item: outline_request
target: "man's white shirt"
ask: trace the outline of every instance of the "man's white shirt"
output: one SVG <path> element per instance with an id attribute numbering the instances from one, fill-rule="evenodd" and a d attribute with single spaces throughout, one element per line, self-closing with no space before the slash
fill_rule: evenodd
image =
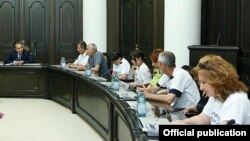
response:
<path id="1" fill-rule="evenodd" d="M 89 62 L 88 61 L 89 56 L 85 53 L 83 54 L 79 54 L 78 58 L 74 61 L 74 64 L 79 65 L 85 65 Z"/>

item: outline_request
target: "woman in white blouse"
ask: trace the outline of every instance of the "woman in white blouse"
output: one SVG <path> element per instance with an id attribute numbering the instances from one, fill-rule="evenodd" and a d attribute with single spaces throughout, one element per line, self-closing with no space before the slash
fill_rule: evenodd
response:
<path id="1" fill-rule="evenodd" d="M 115 52 L 115 51 L 110 53 L 109 58 L 113 65 L 113 72 L 115 72 L 119 75 L 119 79 L 122 80 L 128 80 L 132 79 L 131 70 L 131 66 L 129 62 L 124 58 L 120 52 Z"/>
<path id="2" fill-rule="evenodd" d="M 132 51 L 130 55 L 132 60 L 131 61 L 136 68 L 134 80 L 134 81 L 135 82 L 130 84 L 136 86 L 148 85 L 150 82 L 152 78 L 152 76 L 150 70 L 146 64 L 144 62 L 144 56 L 143 52 L 139 49 L 136 49 Z"/>

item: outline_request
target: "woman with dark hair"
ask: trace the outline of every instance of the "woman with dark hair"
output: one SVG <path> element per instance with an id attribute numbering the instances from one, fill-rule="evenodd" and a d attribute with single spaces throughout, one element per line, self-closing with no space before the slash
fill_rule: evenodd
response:
<path id="1" fill-rule="evenodd" d="M 134 66 L 136 66 L 135 76 L 134 81 L 135 82 L 130 84 L 136 86 L 148 85 L 150 82 L 152 78 L 151 79 L 151 74 L 150 70 L 146 64 L 144 62 L 144 56 L 143 52 L 139 49 L 136 49 L 132 51 L 130 55 L 132 60 L 131 61 Z"/>
<path id="2" fill-rule="evenodd" d="M 199 62 L 197 66 L 193 70 L 196 78 L 199 82 L 200 88 L 209 99 L 203 110 L 199 115 L 186 119 L 172 122 L 172 124 L 228 124 L 233 120 L 237 124 L 250 124 L 250 102 L 247 96 L 248 89 L 244 83 L 240 81 L 236 69 L 228 62 L 218 55 L 217 57 L 208 58 L 204 61 Z"/>
<path id="3" fill-rule="evenodd" d="M 115 51 L 110 53 L 109 58 L 113 65 L 113 72 L 116 72 L 118 75 L 120 80 L 127 80 L 132 79 L 131 74 L 131 67 L 128 61 L 124 58 L 120 52 L 117 52 Z"/>

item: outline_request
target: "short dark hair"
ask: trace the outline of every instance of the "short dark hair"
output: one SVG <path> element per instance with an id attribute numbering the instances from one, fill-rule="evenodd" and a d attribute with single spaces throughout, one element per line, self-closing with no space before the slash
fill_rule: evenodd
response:
<path id="1" fill-rule="evenodd" d="M 132 59 L 137 58 L 141 58 L 142 62 L 143 61 L 145 60 L 143 52 L 139 49 L 137 49 L 133 50 L 130 54 L 130 55 Z"/>
<path id="2" fill-rule="evenodd" d="M 114 51 L 109 54 L 109 59 L 110 61 L 114 61 L 120 58 L 122 59 L 123 57 L 121 53 L 119 52 Z"/>
<path id="3" fill-rule="evenodd" d="M 79 40 L 81 41 L 78 41 L 76 45 L 80 45 L 80 47 L 85 49 L 86 50 L 87 45 L 85 41 Z"/>

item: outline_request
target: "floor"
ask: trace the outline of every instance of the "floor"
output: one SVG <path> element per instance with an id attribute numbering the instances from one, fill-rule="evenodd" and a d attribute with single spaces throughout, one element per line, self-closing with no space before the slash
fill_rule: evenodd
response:
<path id="1" fill-rule="evenodd" d="M 4 113 L 4 117 L 0 121 L 0 141 L 103 141 L 103 139 L 82 119 L 76 114 L 72 114 L 70 110 L 50 100 L 42 99 L 15 98 L 14 98 L 0 98 L 0 112 Z"/>

